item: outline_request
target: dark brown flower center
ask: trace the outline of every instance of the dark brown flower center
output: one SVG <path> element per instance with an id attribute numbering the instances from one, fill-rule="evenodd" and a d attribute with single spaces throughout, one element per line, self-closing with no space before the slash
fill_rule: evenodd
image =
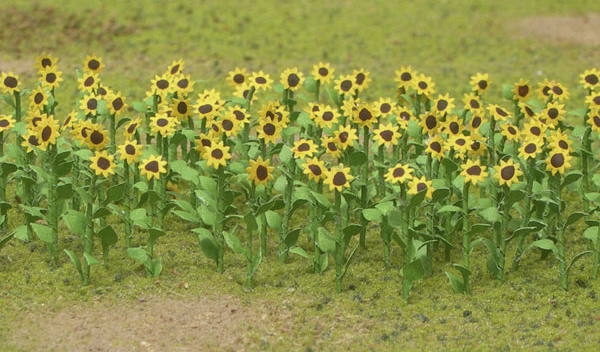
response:
<path id="1" fill-rule="evenodd" d="M 407 72 L 403 72 L 400 77 L 402 81 L 404 81 L 406 82 L 411 80 L 412 78 L 412 77 L 411 73 Z"/>
<path id="2" fill-rule="evenodd" d="M 41 61 L 41 66 L 44 68 L 52 65 L 52 61 L 48 58 L 43 58 Z"/>
<path id="3" fill-rule="evenodd" d="M 389 142 L 391 141 L 394 135 L 393 131 L 387 130 L 383 130 L 385 131 L 381 131 L 380 134 L 381 137 L 384 141 Z"/>
<path id="4" fill-rule="evenodd" d="M 95 81 L 94 77 L 90 76 L 86 78 L 84 82 L 84 86 L 87 87 L 91 87 L 95 82 Z"/>
<path id="5" fill-rule="evenodd" d="M 228 119 L 226 119 L 222 121 L 222 125 L 223 129 L 227 131 L 231 131 L 232 130 L 234 125 L 232 121 Z"/>
<path id="6" fill-rule="evenodd" d="M 293 73 L 287 76 L 287 82 L 289 86 L 290 87 L 295 87 L 299 84 L 300 80 L 300 79 L 297 74 Z"/>
<path id="7" fill-rule="evenodd" d="M 458 133 L 460 129 L 460 125 L 456 122 L 451 122 L 449 126 L 450 131 L 454 134 L 456 134 Z"/>
<path id="8" fill-rule="evenodd" d="M 537 146 L 533 143 L 529 143 L 524 149 L 525 152 L 529 154 L 532 154 L 536 152 L 537 150 Z"/>
<path id="9" fill-rule="evenodd" d="M 564 165 L 565 159 L 563 155 L 563 154 L 558 153 L 553 155 L 550 160 L 552 166 L 556 168 L 562 167 Z"/>
<path id="10" fill-rule="evenodd" d="M 48 73 L 46 76 L 46 82 L 50 83 L 50 84 L 55 82 L 57 78 L 56 74 L 54 73 Z"/>
<path id="11" fill-rule="evenodd" d="M 441 152 L 441 144 L 439 142 L 435 141 L 430 143 L 430 149 L 431 149 L 436 152 Z"/>
<path id="12" fill-rule="evenodd" d="M 521 97 L 526 97 L 528 95 L 529 91 L 529 86 L 525 85 L 518 87 L 518 95 Z"/>
<path id="13" fill-rule="evenodd" d="M 129 144 L 125 146 L 125 152 L 130 155 L 134 155 L 136 154 L 136 150 L 134 146 L 130 144 Z"/>
<path id="14" fill-rule="evenodd" d="M 504 117 L 508 116 L 507 112 L 506 112 L 502 109 L 497 107 L 495 110 L 497 113 L 499 115 L 503 117 Z"/>
<path id="15" fill-rule="evenodd" d="M 170 72 L 172 75 L 177 73 L 179 71 L 180 67 L 180 66 L 181 65 L 177 64 L 172 67 Z"/>
<path id="16" fill-rule="evenodd" d="M 599 95 L 593 98 L 593 100 L 594 104 L 599 105 L 600 105 L 600 95 Z"/>
<path id="17" fill-rule="evenodd" d="M 322 174 L 322 170 L 321 170 L 320 166 L 313 164 L 312 164 L 308 166 L 309 170 L 311 171 L 313 175 L 318 176 L 320 176 Z"/>
<path id="18" fill-rule="evenodd" d="M 500 174 L 502 179 L 506 180 L 507 181 L 511 179 L 512 179 L 515 174 L 515 168 L 513 165 L 509 165 L 502 168 Z"/>
<path id="19" fill-rule="evenodd" d="M 93 59 L 88 62 L 88 68 L 92 70 L 97 70 L 100 66 L 100 62 L 98 60 L 94 59 Z"/>
<path id="20" fill-rule="evenodd" d="M 265 166 L 261 165 L 259 165 L 256 170 L 256 175 L 259 180 L 263 181 L 263 180 L 267 179 L 268 175 L 268 170 Z"/>
<path id="21" fill-rule="evenodd" d="M 481 167 L 477 165 L 470 166 L 472 167 L 467 168 L 466 173 L 469 175 L 473 176 L 477 176 L 481 175 Z"/>
<path id="22" fill-rule="evenodd" d="M 29 144 L 33 145 L 34 146 L 39 146 L 39 142 L 38 138 L 34 135 L 30 135 L 28 139 Z"/>
<path id="23" fill-rule="evenodd" d="M 558 86 L 556 86 L 552 87 L 552 89 L 553 93 L 557 95 L 561 95 L 563 94 L 563 90 L 562 88 Z"/>
<path id="24" fill-rule="evenodd" d="M 347 133 L 349 132 L 341 132 L 338 137 L 341 143 L 345 143 L 348 139 L 349 134 Z"/>
<path id="25" fill-rule="evenodd" d="M 310 150 L 310 145 L 307 143 L 302 143 L 297 147 L 298 151 L 303 152 Z"/>
<path id="26" fill-rule="evenodd" d="M 177 104 L 177 109 L 178 113 L 182 114 L 186 114 L 188 110 L 188 106 L 187 103 L 182 101 Z"/>
<path id="27" fill-rule="evenodd" d="M 471 99 L 469 103 L 470 107 L 474 109 L 479 109 L 480 107 L 480 105 L 478 101 L 474 99 Z"/>
<path id="28" fill-rule="evenodd" d="M 538 127 L 535 126 L 530 128 L 530 131 L 533 135 L 538 136 L 541 134 L 541 129 Z"/>
<path id="29" fill-rule="evenodd" d="M 238 73 L 233 76 L 233 80 L 236 84 L 240 84 L 244 83 L 245 79 L 245 76 L 243 74 L 239 73 Z"/>
<path id="30" fill-rule="evenodd" d="M 403 120 L 408 121 L 411 119 L 411 114 L 408 112 L 404 111 L 400 113 L 400 116 Z"/>
<path id="31" fill-rule="evenodd" d="M 437 118 L 433 115 L 428 115 L 426 118 L 425 123 L 428 129 L 430 130 L 434 129 L 437 125 Z"/>
<path id="32" fill-rule="evenodd" d="M 145 170 L 149 171 L 153 173 L 158 173 L 159 171 L 159 164 L 158 162 L 153 160 L 153 161 L 148 162 L 145 166 Z"/>
<path id="33" fill-rule="evenodd" d="M 88 100 L 86 105 L 87 105 L 88 110 L 96 110 L 97 108 L 97 103 L 98 103 L 96 99 L 94 98 L 92 98 Z"/>
<path id="34" fill-rule="evenodd" d="M 38 92 L 38 93 L 35 94 L 34 98 L 34 102 L 35 104 L 39 104 L 43 102 L 44 98 L 44 96 L 43 94 Z"/>
<path id="35" fill-rule="evenodd" d="M 325 67 L 320 67 L 318 70 L 318 74 L 321 76 L 326 77 L 329 73 L 328 69 Z"/>
<path id="36" fill-rule="evenodd" d="M 331 121 L 333 119 L 334 115 L 332 112 L 328 111 L 327 111 L 322 114 L 322 119 L 325 121 Z"/>
<path id="37" fill-rule="evenodd" d="M 458 138 L 457 140 L 456 138 L 455 144 L 460 146 L 464 146 L 466 144 L 466 140 L 462 138 Z"/>
<path id="38" fill-rule="evenodd" d="M 356 84 L 361 85 L 363 84 L 366 78 L 365 74 L 363 73 L 358 73 L 355 78 L 356 80 Z"/>
<path id="39" fill-rule="evenodd" d="M 104 141 L 104 134 L 99 131 L 95 130 L 91 133 L 90 137 L 90 141 L 95 145 L 99 145 L 103 143 Z"/>
<path id="40" fill-rule="evenodd" d="M 599 82 L 599 79 L 597 75 L 593 74 L 588 74 L 590 75 L 585 76 L 585 80 L 588 84 L 595 85 Z"/>
<path id="41" fill-rule="evenodd" d="M 42 118 L 38 116 L 34 117 L 33 117 L 31 121 L 33 126 L 36 127 L 37 127 L 39 122 L 43 119 Z"/>
<path id="42" fill-rule="evenodd" d="M 328 142 L 327 145 L 328 150 L 331 150 L 329 151 L 334 152 L 338 150 L 338 149 L 335 143 L 333 142 Z"/>
<path id="43" fill-rule="evenodd" d="M 598 127 L 600 127 L 600 117 L 598 115 L 594 115 L 592 119 L 593 119 L 594 124 Z"/>
<path id="44" fill-rule="evenodd" d="M 267 124 L 263 126 L 263 130 L 265 134 L 270 136 L 274 135 L 275 131 L 276 131 L 276 127 L 272 124 L 271 123 L 267 123 Z"/>
<path id="45" fill-rule="evenodd" d="M 121 97 L 118 97 L 112 101 L 112 105 L 114 110 L 117 111 L 121 110 L 121 109 L 124 105 L 123 101 Z"/>
<path id="46" fill-rule="evenodd" d="M 514 136 L 515 135 L 517 134 L 517 130 L 512 126 L 509 126 L 507 129 L 508 133 Z"/>
<path id="47" fill-rule="evenodd" d="M 50 138 L 52 134 L 52 128 L 49 126 L 45 126 L 42 130 L 42 135 L 41 133 L 42 140 L 43 142 L 47 142 Z"/>
<path id="48" fill-rule="evenodd" d="M 127 131 L 129 134 L 133 134 L 135 131 L 137 127 L 137 123 L 133 123 L 135 124 L 131 124 L 128 128 Z"/>
<path id="49" fill-rule="evenodd" d="M 99 157 L 97 161 L 97 165 L 100 169 L 105 170 L 109 169 L 111 164 L 109 160 L 107 158 L 103 157 Z"/>
<path id="50" fill-rule="evenodd" d="M 233 113 L 235 115 L 235 119 L 239 121 L 244 121 L 245 119 L 245 115 L 242 111 L 236 110 L 234 110 Z"/>
<path id="51" fill-rule="evenodd" d="M 382 103 L 380 107 L 380 112 L 383 113 L 388 113 L 391 109 L 391 105 L 387 103 Z"/>
<path id="52" fill-rule="evenodd" d="M 182 89 L 184 89 L 188 87 L 189 86 L 189 82 L 187 78 L 182 78 L 177 82 L 177 86 Z"/>
<path id="53" fill-rule="evenodd" d="M 255 82 L 259 84 L 263 84 L 267 83 L 267 81 L 265 77 L 260 76 L 255 79 Z"/>
<path id="54" fill-rule="evenodd" d="M 333 178 L 333 184 L 336 186 L 342 186 L 346 184 L 347 180 L 347 179 L 344 173 L 340 171 L 337 171 Z"/>
<path id="55" fill-rule="evenodd" d="M 404 168 L 400 167 L 396 168 L 395 168 L 393 172 L 393 177 L 396 178 L 400 178 L 404 176 L 405 175 L 405 171 Z"/>
<path id="56" fill-rule="evenodd" d="M 373 116 L 371 112 L 367 109 L 366 108 L 362 108 L 359 112 L 358 116 L 361 121 L 366 121 L 370 120 Z"/>
<path id="57" fill-rule="evenodd" d="M 488 84 L 489 83 L 485 80 L 480 80 L 478 83 L 478 85 L 479 89 L 484 90 L 487 88 Z"/>
<path id="58" fill-rule="evenodd" d="M 436 105 L 438 111 L 443 111 L 447 108 L 448 104 L 448 102 L 447 101 L 442 99 L 443 100 L 439 100 Z"/>
<path id="59" fill-rule="evenodd" d="M 220 149 L 215 149 L 211 152 L 211 156 L 215 159 L 219 159 L 223 158 L 224 154 L 222 150 Z"/>
<path id="60" fill-rule="evenodd" d="M 157 118 L 156 124 L 158 127 L 162 127 L 167 126 L 169 122 L 168 119 L 164 118 L 159 118 L 158 120 Z"/>
<path id="61" fill-rule="evenodd" d="M 423 182 L 419 182 L 416 186 L 417 192 L 419 192 L 419 193 L 426 189 L 427 189 L 427 185 Z"/>
<path id="62" fill-rule="evenodd" d="M 558 116 L 558 110 L 555 108 L 550 108 L 547 113 L 550 118 L 552 119 L 556 119 Z"/>
<path id="63" fill-rule="evenodd" d="M 568 150 L 569 146 L 567 142 L 563 140 L 559 140 L 558 142 L 558 146 L 562 149 Z"/>
<path id="64" fill-rule="evenodd" d="M 10 123 L 7 119 L 1 119 L 0 122 L 0 127 L 3 128 L 7 127 L 11 124 Z"/>
<path id="65" fill-rule="evenodd" d="M 479 116 L 475 116 L 472 121 L 471 125 L 473 128 L 477 128 L 481 125 L 482 121 L 481 117 Z"/>
<path id="66" fill-rule="evenodd" d="M 348 80 L 345 80 L 340 83 L 340 87 L 343 92 L 348 92 L 352 87 L 352 81 Z"/>
<path id="67" fill-rule="evenodd" d="M 206 114 L 212 111 L 213 109 L 212 105 L 210 104 L 205 104 L 200 106 L 199 105 L 198 111 L 203 114 Z"/>
<path id="68" fill-rule="evenodd" d="M 418 82 L 418 87 L 422 90 L 423 90 L 427 89 L 428 85 L 427 82 L 423 81 L 419 81 L 421 82 Z"/>

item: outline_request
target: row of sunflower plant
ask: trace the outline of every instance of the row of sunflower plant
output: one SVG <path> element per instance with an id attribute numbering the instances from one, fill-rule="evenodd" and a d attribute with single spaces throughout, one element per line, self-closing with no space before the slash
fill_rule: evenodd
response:
<path id="1" fill-rule="evenodd" d="M 92 266 L 108 263 L 108 252 L 122 236 L 127 255 L 144 266 L 148 276 L 159 276 L 163 261 L 154 251 L 158 239 L 167 235 L 163 220 L 168 216 L 186 222 L 198 240 L 201 251 L 223 272 L 227 250 L 246 259 L 246 284 L 249 288 L 263 257 L 273 250 L 280 262 L 286 262 L 290 253 L 307 259 L 315 273 L 324 273 L 332 260 L 337 292 L 342 291 L 344 278 L 357 251 L 366 247 L 367 234 L 381 237 L 384 267 L 390 269 L 396 256 L 400 263 L 403 298 L 408 299 L 413 284 L 432 272 L 436 254 L 448 262 L 459 259 L 446 274 L 454 291 L 470 294 L 471 256 L 478 243 L 488 249 L 487 271 L 498 280 L 505 280 L 507 269 L 517 270 L 524 256 L 536 247 L 543 257 L 554 255 L 558 261 L 560 287 L 567 289 L 569 270 L 577 260 L 588 254 L 593 256 L 592 277 L 597 278 L 600 267 L 598 161 L 591 147 L 600 129 L 600 71 L 588 69 L 580 77 L 586 93 L 585 108 L 567 111 L 568 89 L 556 81 L 543 80 L 536 88 L 525 80 L 501 88 L 510 108 L 485 101 L 491 84 L 487 73 L 471 76 L 471 91 L 459 102 L 448 94 L 436 94 L 433 79 L 406 66 L 397 71 L 395 97 L 368 101 L 361 96 L 371 82 L 370 73 L 361 69 L 334 79 L 334 68 L 320 62 L 308 77 L 296 69 L 286 69 L 276 84 L 268 74 L 235 68 L 226 79 L 235 91 L 225 99 L 213 88 L 194 93 L 195 81 L 184 72 L 184 61 L 174 61 L 164 73 L 152 79 L 145 99 L 127 105 L 126 97 L 100 79 L 105 64 L 98 56 L 88 56 L 78 74 L 78 104 L 68 116 L 57 116 L 55 93 L 63 79 L 55 56 L 43 54 L 36 62 L 39 79 L 32 89 L 21 89 L 18 77 L 10 72 L 0 75 L 0 88 L 11 113 L 0 116 L 0 219 L 3 232 L 0 248 L 13 238 L 26 242 L 38 239 L 45 243 L 54 266 L 60 263 L 60 248 L 73 263 L 84 284 L 89 284 Z M 588 249 L 569 258 L 566 251 L 568 227 L 583 218 Z M 61 221 L 82 241 L 81 253 L 65 248 L 59 232 Z M 576 193 L 583 201 L 582 209 L 565 201 L 566 193 Z M 26 216 L 23 224 L 8 225 L 20 218 L 10 210 L 14 206 Z M 18 206 L 7 198 L 7 186 L 13 183 Z M 508 258 L 508 244 L 514 246 L 514 257 Z M 311 246 L 300 245 L 303 235 Z"/>

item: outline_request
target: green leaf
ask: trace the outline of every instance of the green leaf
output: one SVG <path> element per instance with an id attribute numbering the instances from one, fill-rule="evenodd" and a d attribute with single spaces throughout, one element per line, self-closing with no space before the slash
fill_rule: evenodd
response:
<path id="1" fill-rule="evenodd" d="M 117 185 L 113 186 L 108 189 L 106 194 L 106 198 L 103 203 L 105 204 L 112 203 L 116 203 L 120 201 L 123 197 L 125 191 L 126 185 L 127 187 L 126 183 L 122 183 Z"/>
<path id="2" fill-rule="evenodd" d="M 599 234 L 598 232 L 599 228 L 598 226 L 591 226 L 593 227 L 588 227 L 584 232 L 584 237 L 587 239 L 592 240 L 595 244 L 597 240 L 598 242 Z"/>
<path id="3" fill-rule="evenodd" d="M 489 228 L 490 228 L 490 224 L 486 224 L 480 223 L 478 224 L 474 224 L 470 226 L 468 234 L 469 234 L 469 237 L 471 237 L 475 235 L 485 231 Z"/>
<path id="4" fill-rule="evenodd" d="M 295 229 L 290 231 L 285 235 L 285 237 L 284 242 L 288 248 L 295 246 L 299 237 L 300 233 L 300 229 Z"/>
<path id="5" fill-rule="evenodd" d="M 287 179 L 285 175 L 280 175 L 275 181 L 273 185 L 273 189 L 280 193 L 284 193 L 287 185 Z"/>
<path id="6" fill-rule="evenodd" d="M 63 216 L 63 220 L 64 220 L 71 233 L 80 237 L 84 237 L 87 225 L 86 218 L 85 214 L 71 209 L 68 213 Z"/>
<path id="7" fill-rule="evenodd" d="M 444 272 L 448 278 L 452 288 L 456 293 L 465 293 L 465 286 L 462 280 L 458 277 L 452 273 L 448 272 Z"/>
<path id="8" fill-rule="evenodd" d="M 513 91 L 513 86 L 508 84 L 502 84 L 502 94 L 505 99 L 512 101 L 513 99 L 513 94 L 512 89 Z"/>
<path id="9" fill-rule="evenodd" d="M 257 221 L 256 223 L 256 218 L 253 214 L 249 213 L 244 216 L 244 220 L 246 224 L 246 231 L 248 232 L 252 232 L 257 230 L 258 228 Z"/>
<path id="10" fill-rule="evenodd" d="M 14 173 L 18 168 L 16 164 L 8 162 L 1 162 L 0 164 L 1 176 L 5 178 L 12 173 Z"/>
<path id="11" fill-rule="evenodd" d="M 315 199 L 319 204 L 325 208 L 331 208 L 332 204 L 327 198 L 327 197 L 320 193 L 319 192 L 311 191 L 311 193 Z"/>
<path id="12" fill-rule="evenodd" d="M 170 168 L 175 172 L 181 176 L 185 181 L 191 182 L 196 185 L 198 185 L 199 179 L 199 175 L 198 171 L 191 167 L 187 165 L 184 160 L 177 160 L 170 163 Z"/>
<path id="13" fill-rule="evenodd" d="M 582 177 L 582 173 L 578 171 L 574 171 L 565 175 L 564 180 L 561 185 L 561 189 L 570 184 L 575 182 L 581 178 Z"/>
<path id="14" fill-rule="evenodd" d="M 450 191 L 448 188 L 441 188 L 433 191 L 432 196 L 431 202 L 436 203 L 437 203 L 448 198 Z"/>
<path id="15" fill-rule="evenodd" d="M 425 189 L 420 192 L 412 196 L 408 205 L 407 209 L 412 209 L 420 206 L 423 201 L 426 197 L 427 189 Z"/>
<path id="16" fill-rule="evenodd" d="M 524 191 L 520 190 L 511 190 L 509 193 L 508 197 L 505 201 L 508 206 L 508 207 L 512 207 L 512 205 L 518 202 L 519 202 L 525 198 L 526 194 Z"/>
<path id="17" fill-rule="evenodd" d="M 28 234 L 28 226 L 26 225 L 20 225 L 14 229 L 13 234 L 15 238 L 23 242 L 25 242 L 29 241 Z"/>
<path id="18" fill-rule="evenodd" d="M 211 259 L 216 262 L 218 259 L 218 249 L 219 247 L 214 238 L 213 234 L 209 230 L 202 228 L 193 229 L 195 233 L 196 231 L 199 242 L 200 247 L 207 258 Z"/>
<path id="19" fill-rule="evenodd" d="M 73 196 L 73 192 L 72 185 L 70 184 L 63 184 L 56 187 L 57 197 L 59 200 L 62 199 L 69 199 Z"/>
<path id="20" fill-rule="evenodd" d="M 12 232 L 12 233 L 8 235 L 1 239 L 0 240 L 0 249 L 4 247 L 15 235 L 15 232 Z"/>
<path id="21" fill-rule="evenodd" d="M 141 248 L 137 247 L 139 248 L 127 248 L 126 252 L 129 257 L 145 265 L 146 266 L 150 259 L 145 249 Z"/>
<path id="22" fill-rule="evenodd" d="M 402 213 L 396 209 L 394 209 L 389 212 L 388 216 L 388 224 L 392 227 L 398 227 L 402 226 L 403 222 L 403 213 Z"/>
<path id="23" fill-rule="evenodd" d="M 154 243 L 156 240 L 157 239 L 166 235 L 166 233 L 164 230 L 156 228 L 149 228 L 148 230 L 147 228 L 148 234 L 148 242 Z"/>
<path id="24" fill-rule="evenodd" d="M 447 205 L 443 206 L 435 212 L 438 212 L 436 213 L 453 212 L 462 212 L 462 209 L 459 207 L 452 205 Z"/>
<path id="25" fill-rule="evenodd" d="M 133 224 L 143 229 L 144 229 L 148 228 L 150 223 L 149 219 L 147 215 L 146 209 L 142 208 L 140 208 L 133 210 L 130 214 L 130 218 Z"/>
<path id="26" fill-rule="evenodd" d="M 351 237 L 356 235 L 359 234 L 362 228 L 363 227 L 357 224 L 350 224 L 343 229 L 343 232 L 346 237 Z"/>
<path id="27" fill-rule="evenodd" d="M 200 207 L 200 215 L 202 219 L 203 223 L 209 226 L 213 226 L 216 224 L 217 218 L 217 213 L 213 210 L 212 210 L 208 207 Z"/>
<path id="28" fill-rule="evenodd" d="M 210 177 L 206 176 L 200 176 L 198 177 L 200 184 L 201 188 L 207 192 L 215 197 L 216 197 L 217 193 L 217 181 Z"/>
<path id="29" fill-rule="evenodd" d="M 97 235 L 100 239 L 101 240 L 102 250 L 104 254 L 108 253 L 109 248 L 118 242 L 118 237 L 112 226 L 108 225 L 102 229 L 97 233 Z"/>
<path id="30" fill-rule="evenodd" d="M 295 247 L 291 249 L 290 250 L 289 252 L 300 256 L 310 260 L 311 258 L 310 256 L 303 248 L 299 247 Z"/>
<path id="31" fill-rule="evenodd" d="M 349 163 L 351 167 L 357 166 L 361 166 L 367 163 L 368 159 L 367 155 L 362 151 L 356 150 L 350 155 L 350 159 Z"/>
<path id="32" fill-rule="evenodd" d="M 84 275 L 82 266 L 80 260 L 77 255 L 73 252 L 67 249 L 63 250 L 73 263 L 76 269 L 79 274 L 82 281 L 84 280 Z"/>
<path id="33" fill-rule="evenodd" d="M 547 250 L 551 250 L 556 253 L 557 249 L 553 241 L 549 239 L 542 239 L 540 240 L 535 241 L 530 245 L 537 247 L 541 249 Z"/>
<path id="34" fill-rule="evenodd" d="M 316 237 L 317 235 L 317 246 L 325 253 L 333 253 L 335 252 L 336 244 L 335 240 L 331 237 L 329 233 L 325 228 L 321 227 L 320 227 L 317 232 Z"/>
<path id="35" fill-rule="evenodd" d="M 88 265 L 89 266 L 91 266 L 101 264 L 101 262 L 94 258 L 92 255 L 85 252 L 84 251 L 83 257 L 84 255 L 84 259 Z"/>
<path id="36" fill-rule="evenodd" d="M 382 220 L 382 214 L 378 209 L 374 208 L 370 208 L 368 209 L 364 209 L 362 210 L 362 214 L 366 220 L 377 223 L 379 224 Z"/>
<path id="37" fill-rule="evenodd" d="M 50 227 L 37 223 L 31 223 L 32 228 L 36 234 L 43 242 L 51 244 L 54 243 L 54 235 L 52 230 Z"/>
<path id="38" fill-rule="evenodd" d="M 391 201 L 385 201 L 387 202 L 382 202 L 375 205 L 375 208 L 381 212 L 383 216 L 387 216 L 391 210 L 392 211 L 394 208 L 394 203 Z"/>
<path id="39" fill-rule="evenodd" d="M 135 111 L 142 113 L 146 113 L 147 111 L 147 107 L 146 103 L 142 102 L 133 102 L 132 105 Z"/>
<path id="40" fill-rule="evenodd" d="M 304 82 L 304 87 L 306 90 L 307 91 L 312 93 L 316 93 L 317 89 L 317 82 L 314 78 L 310 77 L 306 77 L 305 81 Z"/>
<path id="41" fill-rule="evenodd" d="M 277 230 L 281 229 L 281 225 L 282 221 L 280 214 L 271 210 L 270 210 L 265 213 L 268 225 L 273 229 Z"/>
<path id="42" fill-rule="evenodd" d="M 231 233 L 224 230 L 223 235 L 226 243 L 231 249 L 234 253 L 240 254 L 245 252 L 245 249 L 238 238 Z"/>
<path id="43" fill-rule="evenodd" d="M 417 259 L 412 261 L 404 266 L 402 269 L 403 276 L 402 283 L 402 293 L 404 301 L 408 301 L 410 291 L 414 283 L 419 280 L 423 279 L 425 272 L 421 260 Z"/>
<path id="44" fill-rule="evenodd" d="M 279 199 L 279 197 L 273 197 L 275 198 L 271 198 L 268 202 L 263 204 L 259 206 L 256 212 L 256 215 L 259 215 L 271 209 Z"/>
<path id="45" fill-rule="evenodd" d="M 565 220 L 564 226 L 565 228 L 573 224 L 587 215 L 586 213 L 580 212 L 573 212 L 568 216 L 566 222 Z"/>
<path id="46" fill-rule="evenodd" d="M 598 192 L 589 192 L 584 194 L 584 197 L 588 200 L 598 205 L 600 204 L 600 193 Z"/>
<path id="47" fill-rule="evenodd" d="M 441 163 L 445 170 L 445 172 L 450 172 L 452 173 L 456 171 L 459 167 L 459 166 L 457 163 L 450 159 L 446 158 L 443 158 Z"/>
<path id="48" fill-rule="evenodd" d="M 111 214 L 110 210 L 104 207 L 100 207 L 95 211 L 93 215 L 93 219 L 97 219 L 100 218 L 105 217 Z"/>
<path id="49" fill-rule="evenodd" d="M 487 221 L 491 223 L 493 223 L 501 221 L 502 217 L 497 208 L 495 207 L 489 207 L 479 212 L 480 215 Z"/>
<path id="50" fill-rule="evenodd" d="M 279 154 L 279 158 L 283 165 L 284 164 L 288 164 L 289 162 L 292 158 L 293 154 L 289 146 L 285 145 L 281 148 L 281 150 Z"/>

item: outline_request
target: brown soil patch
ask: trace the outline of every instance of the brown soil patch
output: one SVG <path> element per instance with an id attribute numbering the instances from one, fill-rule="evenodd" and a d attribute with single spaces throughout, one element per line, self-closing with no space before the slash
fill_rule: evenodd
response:
<path id="1" fill-rule="evenodd" d="M 56 313 L 38 312 L 24 317 L 20 325 L 13 327 L 9 342 L 17 348 L 29 351 L 144 351 L 171 351 L 175 352 L 225 350 L 240 351 L 258 348 L 262 340 L 271 340 L 290 331 L 292 324 L 289 312 L 281 311 L 266 303 L 251 307 L 247 307 L 231 296 L 192 298 L 181 299 L 156 297 L 134 301 L 128 301 L 118 304 L 102 302 L 83 304 Z"/>
<path id="2" fill-rule="evenodd" d="M 558 16 L 537 16 L 524 18 L 510 25 L 509 30 L 519 37 L 529 38 L 539 40 L 561 43 L 566 43 L 592 46 L 596 46 L 600 45 L 600 14 L 586 14 L 584 15 Z"/>

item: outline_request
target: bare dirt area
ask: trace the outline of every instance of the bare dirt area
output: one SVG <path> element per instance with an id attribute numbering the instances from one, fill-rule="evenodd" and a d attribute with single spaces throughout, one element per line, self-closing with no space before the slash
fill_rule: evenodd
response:
<path id="1" fill-rule="evenodd" d="M 509 26 L 509 30 L 517 37 L 560 43 L 585 45 L 588 46 L 600 46 L 600 14 L 587 14 L 583 15 L 557 16 L 536 16 L 523 18 Z"/>
<path id="2" fill-rule="evenodd" d="M 152 297 L 121 303 L 94 302 L 87 305 L 80 305 L 45 316 L 39 312 L 24 317 L 19 326 L 13 328 L 10 340 L 14 347 L 26 351 L 145 351 L 175 351 L 226 350 L 239 351 L 258 348 L 266 340 L 273 340 L 292 327 L 289 313 L 274 309 L 270 304 L 265 303 L 258 307 L 247 307 L 232 296 L 185 298 L 166 298 Z"/>

